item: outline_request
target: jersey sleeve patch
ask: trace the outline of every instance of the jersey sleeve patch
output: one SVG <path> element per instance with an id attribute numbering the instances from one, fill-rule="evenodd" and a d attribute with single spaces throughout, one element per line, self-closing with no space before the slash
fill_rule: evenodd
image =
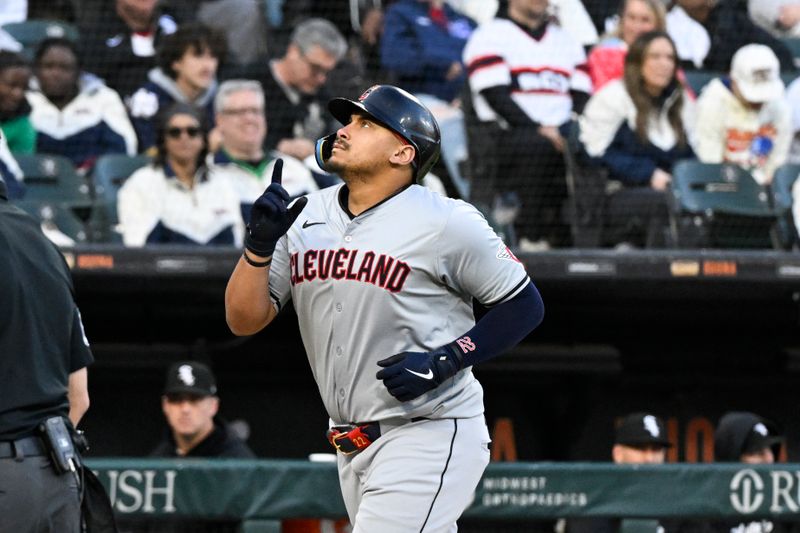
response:
<path id="1" fill-rule="evenodd" d="M 500 243 L 497 250 L 496 256 L 498 259 L 505 260 L 513 261 L 522 264 L 520 260 L 515 256 L 508 246 L 504 243 Z"/>

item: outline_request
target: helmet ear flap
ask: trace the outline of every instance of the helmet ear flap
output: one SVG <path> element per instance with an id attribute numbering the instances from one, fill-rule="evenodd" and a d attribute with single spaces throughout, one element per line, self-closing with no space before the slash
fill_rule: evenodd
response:
<path id="1" fill-rule="evenodd" d="M 327 162 L 332 153 L 333 144 L 336 139 L 337 135 L 335 132 L 317 140 L 315 148 L 315 158 L 317 163 L 322 169 L 328 171 Z"/>

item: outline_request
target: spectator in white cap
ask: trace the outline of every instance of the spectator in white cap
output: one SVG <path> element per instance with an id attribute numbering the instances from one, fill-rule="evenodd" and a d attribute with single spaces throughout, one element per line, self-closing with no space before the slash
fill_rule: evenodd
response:
<path id="1" fill-rule="evenodd" d="M 791 139 L 791 111 L 785 97 L 778 58 L 768 46 L 757 44 L 750 44 L 739 49 L 733 57 L 730 75 L 713 80 L 704 88 L 697 102 L 695 152 L 701 161 L 709 163 L 731 162 L 747 169 L 761 185 L 771 183 L 774 171 L 787 160 Z"/>

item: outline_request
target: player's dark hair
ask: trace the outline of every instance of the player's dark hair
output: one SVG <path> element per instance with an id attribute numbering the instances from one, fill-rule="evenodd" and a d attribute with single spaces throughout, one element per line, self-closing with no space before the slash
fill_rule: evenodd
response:
<path id="1" fill-rule="evenodd" d="M 191 104 L 176 102 L 171 105 L 160 112 L 155 118 L 156 130 L 156 140 L 155 145 L 157 150 L 153 162 L 153 167 L 163 167 L 166 162 L 167 157 L 166 142 L 166 131 L 171 118 L 177 115 L 184 114 L 193 117 L 198 123 L 200 128 L 203 145 L 196 159 L 196 167 L 199 169 L 205 167 L 205 162 L 208 152 L 208 144 L 207 140 L 209 129 L 204 113 Z"/>
<path id="2" fill-rule="evenodd" d="M 157 64 L 162 71 L 173 79 L 178 77 L 172 66 L 173 63 L 180 60 L 186 52 L 191 49 L 198 53 L 203 53 L 208 50 L 213 56 L 219 60 L 220 67 L 227 55 L 227 43 L 224 35 L 217 30 L 201 23 L 194 22 L 180 26 L 176 31 L 165 38 L 158 52 Z"/>
<path id="3" fill-rule="evenodd" d="M 81 56 L 77 46 L 72 40 L 61 37 L 52 37 L 43 40 L 37 47 L 34 57 L 34 65 L 39 65 L 44 55 L 52 48 L 60 47 L 68 49 L 72 54 L 75 57 L 78 70 L 80 70 L 82 66 Z"/>
<path id="4" fill-rule="evenodd" d="M 642 143 L 648 143 L 648 122 L 653 113 L 657 113 L 660 106 L 665 105 L 665 99 L 675 99 L 667 111 L 668 120 L 678 140 L 678 144 L 682 146 L 686 145 L 686 136 L 681 115 L 683 104 L 683 87 L 677 77 L 678 61 L 676 48 L 674 43 L 667 33 L 662 31 L 652 31 L 642 34 L 630 47 L 625 58 L 624 83 L 627 91 L 633 102 L 636 109 L 636 133 Z M 664 38 L 670 43 L 674 57 L 674 70 L 670 82 L 662 95 L 654 97 L 646 90 L 642 70 L 648 49 L 654 40 Z"/>

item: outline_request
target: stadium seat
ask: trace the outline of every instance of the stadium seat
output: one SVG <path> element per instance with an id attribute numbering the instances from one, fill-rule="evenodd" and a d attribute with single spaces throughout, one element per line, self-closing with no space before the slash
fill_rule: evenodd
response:
<path id="1" fill-rule="evenodd" d="M 723 72 L 702 70 L 688 70 L 683 72 L 686 82 L 697 97 L 699 96 L 703 88 L 713 79 L 719 77 L 727 75 Z"/>
<path id="2" fill-rule="evenodd" d="M 677 246 L 685 248 L 769 248 L 778 246 L 774 231 L 777 220 L 777 214 L 771 203 L 767 189 L 759 185 L 747 171 L 736 165 L 703 163 L 695 160 L 678 161 L 673 170 L 673 178 L 668 196 L 672 237 Z"/>
<path id="3" fill-rule="evenodd" d="M 785 249 L 791 249 L 799 243 L 797 230 L 792 211 L 793 199 L 792 192 L 792 188 L 800 172 L 800 164 L 784 164 L 776 170 L 771 187 L 773 204 L 777 212 L 778 218 L 778 222 L 776 230 L 780 246 Z"/>
<path id="4" fill-rule="evenodd" d="M 63 156 L 44 154 L 16 154 L 15 157 L 23 173 L 26 192 L 23 199 L 27 202 L 36 202 L 70 208 L 82 220 L 88 219 L 92 206 L 90 185 L 86 180 L 78 174 L 70 160 Z"/>
<path id="5" fill-rule="evenodd" d="M 800 65 L 800 38 L 794 37 L 785 37 L 780 39 L 785 46 L 789 49 L 793 56 L 796 67 Z"/>
<path id="6" fill-rule="evenodd" d="M 23 54 L 31 59 L 39 43 L 48 38 L 57 37 L 69 39 L 74 42 L 78 42 L 79 36 L 79 32 L 76 26 L 63 21 L 43 19 L 33 19 L 15 23 L 8 23 L 1 27 L 23 46 Z"/>
<path id="7" fill-rule="evenodd" d="M 23 197 L 14 203 L 43 223 L 45 227 L 52 229 L 56 228 L 76 242 L 86 242 L 88 239 L 86 223 L 91 214 L 92 204 L 89 184 L 76 171 L 70 160 L 62 156 L 42 154 L 17 154 L 15 157 L 23 173 L 26 192 Z"/>
<path id="8" fill-rule="evenodd" d="M 89 242 L 89 236 L 85 222 L 78 217 L 73 210 L 68 207 L 53 203 L 24 199 L 14 201 L 14 205 L 25 211 L 38 221 L 45 232 L 56 244 L 63 245 L 65 244 L 54 238 L 51 232 L 59 232 L 78 244 Z"/>
<path id="9" fill-rule="evenodd" d="M 569 215 L 574 247 L 599 247 L 602 243 L 602 229 L 604 225 L 604 218 L 606 194 L 606 188 L 608 181 L 607 170 L 601 166 L 585 164 L 583 148 L 579 139 L 579 124 L 577 120 L 572 120 L 569 125 L 569 131 L 566 148 L 564 152 L 564 158 L 567 171 L 566 178 L 569 197 Z"/>
<path id="10" fill-rule="evenodd" d="M 126 179 L 136 170 L 150 163 L 151 157 L 144 155 L 130 156 L 122 154 L 107 154 L 98 158 L 92 172 L 95 197 L 95 205 L 90 223 L 94 242 L 120 242 L 121 238 L 114 228 L 118 222 L 117 217 L 117 192 Z"/>

